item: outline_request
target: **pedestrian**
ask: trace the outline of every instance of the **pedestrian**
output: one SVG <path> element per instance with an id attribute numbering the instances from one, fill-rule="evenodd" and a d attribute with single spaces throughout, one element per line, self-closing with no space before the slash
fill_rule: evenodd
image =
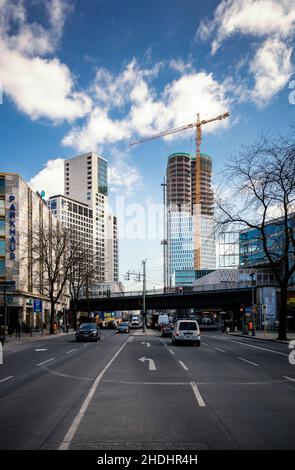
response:
<path id="1" fill-rule="evenodd" d="M 21 334 L 21 326 L 19 322 L 18 321 L 15 328 L 16 334 L 16 338 L 20 338 Z"/>

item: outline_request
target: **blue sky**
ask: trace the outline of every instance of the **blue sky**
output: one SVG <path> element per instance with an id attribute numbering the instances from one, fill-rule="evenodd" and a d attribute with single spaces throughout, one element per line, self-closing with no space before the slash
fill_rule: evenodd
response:
<path id="1" fill-rule="evenodd" d="M 86 0 L 73 2 L 69 0 L 2 0 L 0 8 L 0 80 L 3 91 L 3 103 L 0 108 L 1 137 L 0 142 L 1 171 L 17 171 L 36 189 L 45 189 L 48 194 L 62 191 L 62 159 L 92 150 L 107 157 L 110 167 L 111 204 L 115 207 L 115 196 L 124 195 L 127 204 L 142 204 L 146 211 L 149 204 L 162 202 L 161 184 L 164 175 L 168 155 L 176 151 L 194 152 L 194 137 L 191 131 L 176 135 L 172 140 L 159 140 L 128 148 L 129 142 L 169 128 L 191 122 L 198 111 L 204 119 L 230 110 L 230 120 L 204 127 L 202 150 L 213 156 L 214 181 L 227 187 L 220 174 L 227 156 L 238 150 L 241 145 L 255 141 L 262 132 L 287 134 L 290 121 L 294 120 L 295 105 L 290 103 L 294 57 L 295 5 L 293 0 L 229 0 L 225 1 L 171 0 L 124 0 Z M 148 288 L 161 282 L 161 234 L 156 240 L 122 240 L 120 247 L 120 271 L 139 269 L 142 257 L 148 258 Z"/>

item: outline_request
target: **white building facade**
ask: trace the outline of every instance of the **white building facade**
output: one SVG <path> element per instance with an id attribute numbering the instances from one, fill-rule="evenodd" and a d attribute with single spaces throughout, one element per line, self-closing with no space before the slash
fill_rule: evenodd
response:
<path id="1" fill-rule="evenodd" d="M 65 161 L 64 166 L 65 173 L 64 178 L 64 184 L 65 196 L 85 204 L 93 211 L 93 250 L 97 265 L 97 277 L 99 282 L 109 281 L 108 282 L 118 281 L 119 272 L 117 222 L 116 217 L 108 215 L 108 164 L 106 159 L 92 152 L 84 154 L 74 157 Z"/>

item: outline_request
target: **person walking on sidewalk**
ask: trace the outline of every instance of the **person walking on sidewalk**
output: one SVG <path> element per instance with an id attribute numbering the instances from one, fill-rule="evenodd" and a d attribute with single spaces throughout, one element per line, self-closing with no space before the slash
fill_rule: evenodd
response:
<path id="1" fill-rule="evenodd" d="M 22 329 L 20 324 L 18 321 L 15 328 L 16 334 L 16 338 L 20 338 L 21 334 L 21 329 Z"/>

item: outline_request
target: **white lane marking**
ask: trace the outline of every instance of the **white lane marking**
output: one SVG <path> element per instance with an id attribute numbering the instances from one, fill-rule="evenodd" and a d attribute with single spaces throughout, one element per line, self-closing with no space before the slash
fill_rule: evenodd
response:
<path id="1" fill-rule="evenodd" d="M 141 342 L 141 344 L 145 345 L 149 348 L 150 347 L 150 343 L 148 342 Z"/>
<path id="2" fill-rule="evenodd" d="M 14 377 L 15 376 L 9 376 L 5 378 L 0 380 L 0 383 L 7 381 Z"/>
<path id="3" fill-rule="evenodd" d="M 89 343 L 87 343 L 82 346 L 85 347 L 89 346 Z"/>
<path id="4" fill-rule="evenodd" d="M 37 364 L 37 367 L 41 366 L 48 363 L 49 362 L 53 361 L 55 358 L 50 358 L 52 359 L 49 359 L 41 363 Z"/>
<path id="5" fill-rule="evenodd" d="M 284 353 L 273 350 L 272 350 L 265 348 L 248 344 L 238 341 L 232 340 L 225 338 L 220 338 L 212 336 L 209 337 L 216 339 L 217 339 L 234 343 L 240 344 L 244 346 L 251 347 L 257 349 L 263 350 L 269 352 L 275 353 L 276 354 L 285 356 L 289 356 L 289 354 Z"/>
<path id="6" fill-rule="evenodd" d="M 188 371 L 189 370 L 187 366 L 181 361 L 178 361 L 181 366 L 182 366 L 184 370 Z"/>
<path id="7" fill-rule="evenodd" d="M 138 360 L 144 363 L 146 361 L 150 362 L 149 363 L 149 370 L 152 371 L 157 370 L 155 364 L 154 360 L 150 358 L 142 357 L 143 358 L 139 358 Z"/>
<path id="8" fill-rule="evenodd" d="M 226 353 L 226 351 L 215 347 L 214 349 L 223 353 Z"/>
<path id="9" fill-rule="evenodd" d="M 206 343 L 202 341 L 202 345 L 208 346 L 208 343 Z"/>
<path id="10" fill-rule="evenodd" d="M 193 390 L 195 396 L 200 407 L 204 407 L 206 406 L 204 401 L 201 395 L 195 382 L 191 382 L 190 384 Z"/>
<path id="11" fill-rule="evenodd" d="M 284 378 L 290 381 L 295 382 L 295 379 L 291 378 L 287 376 L 284 376 Z"/>
<path id="12" fill-rule="evenodd" d="M 173 355 L 175 355 L 175 353 L 172 349 L 168 348 L 169 352 Z"/>
<path id="13" fill-rule="evenodd" d="M 35 349 L 36 353 L 37 352 L 47 351 L 49 349 Z"/>
<path id="14" fill-rule="evenodd" d="M 67 351 L 66 355 L 67 354 L 71 353 L 77 350 L 77 348 Z"/>
<path id="15" fill-rule="evenodd" d="M 99 384 L 103 376 L 120 353 L 123 349 L 129 340 L 127 340 L 119 349 L 105 367 L 100 373 L 95 380 L 90 390 L 79 411 L 72 423 L 59 448 L 59 450 L 68 450 L 68 449 L 75 434 L 88 407 Z"/>
<path id="16" fill-rule="evenodd" d="M 239 357 L 238 358 L 238 359 L 245 362 L 257 367 L 259 366 L 258 364 L 250 361 L 246 359 Z"/>

